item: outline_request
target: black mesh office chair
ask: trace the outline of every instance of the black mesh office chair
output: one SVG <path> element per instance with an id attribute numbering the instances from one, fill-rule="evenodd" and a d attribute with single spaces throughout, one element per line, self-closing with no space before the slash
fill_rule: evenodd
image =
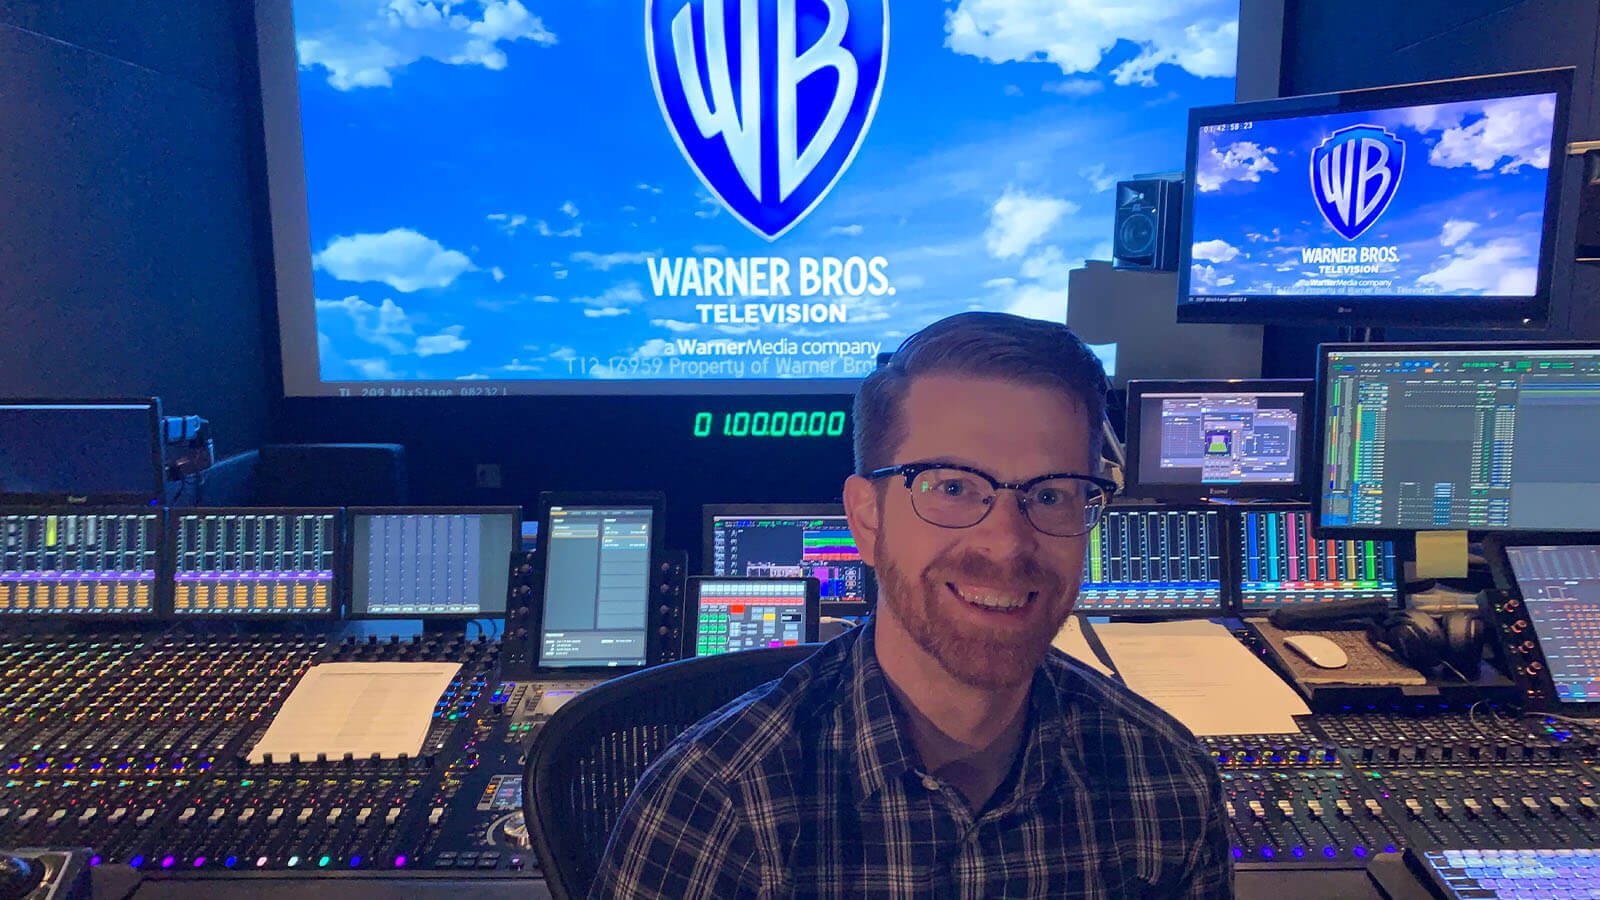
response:
<path id="1" fill-rule="evenodd" d="M 609 834 L 629 794 L 659 751 L 695 722 L 749 690 L 783 675 L 790 668 L 812 654 L 820 645 L 806 644 L 687 659 L 629 674 L 584 691 L 554 713 L 534 740 L 524 773 L 523 806 L 529 833 L 554 900 L 585 896 L 596 875 Z"/>

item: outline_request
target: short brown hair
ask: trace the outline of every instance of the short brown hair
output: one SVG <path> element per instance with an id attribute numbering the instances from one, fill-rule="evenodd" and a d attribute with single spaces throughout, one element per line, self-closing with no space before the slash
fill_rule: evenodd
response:
<path id="1" fill-rule="evenodd" d="M 853 406 L 855 471 L 861 475 L 896 463 L 891 457 L 906 437 L 901 409 L 912 380 L 921 375 L 948 374 L 991 378 L 1054 389 L 1076 398 L 1086 409 L 1091 466 L 1099 470 L 1107 383 L 1102 365 L 1084 342 L 1066 325 L 997 312 L 965 312 L 937 321 L 906 339 L 888 362 L 866 377 L 859 388 Z"/>

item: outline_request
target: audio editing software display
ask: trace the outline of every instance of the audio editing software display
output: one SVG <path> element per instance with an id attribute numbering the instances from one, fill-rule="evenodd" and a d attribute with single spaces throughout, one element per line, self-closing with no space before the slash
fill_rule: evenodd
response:
<path id="1" fill-rule="evenodd" d="M 709 569 L 713 575 L 768 578 L 791 577 L 815 577 L 820 582 L 822 603 L 866 602 L 866 569 L 844 514 L 816 515 L 800 514 L 712 515 Z"/>
<path id="2" fill-rule="evenodd" d="M 1139 488 L 1167 485 L 1216 486 L 1291 485 L 1300 482 L 1299 451 L 1306 402 L 1305 389 L 1231 391 L 1219 390 L 1160 390 L 1138 394 L 1139 457 L 1135 469 Z"/>
<path id="3" fill-rule="evenodd" d="M 1341 601 L 1382 600 L 1392 605 L 1398 596 L 1394 550 L 1392 542 L 1369 540 L 1317 540 L 1311 535 L 1309 510 L 1247 511 L 1238 512 L 1240 601 L 1244 609 L 1265 610 L 1287 605 Z"/>
<path id="4" fill-rule="evenodd" d="M 1077 608 L 1083 612 L 1101 613 L 1222 609 L 1221 556 L 1223 542 L 1220 515 L 1217 511 L 1110 509 L 1089 537 L 1083 580 Z"/>
<path id="5" fill-rule="evenodd" d="M 53 514 L 41 512 L 0 515 L 0 614 L 128 615 L 155 614 L 155 591 L 158 563 L 161 557 L 162 519 L 158 510 L 134 512 Z"/>
<path id="6" fill-rule="evenodd" d="M 1323 436 L 1321 446 L 1320 525 L 1376 532 L 1444 529 L 1600 530 L 1600 469 L 1594 465 L 1593 448 L 1600 445 L 1600 346 L 1577 347 L 1506 345 L 1327 346 L 1322 364 Z"/>
<path id="7" fill-rule="evenodd" d="M 507 561 L 517 539 L 517 515 L 507 508 L 492 511 L 428 510 L 352 511 L 352 580 L 350 617 L 425 617 L 498 615 L 504 613 L 508 579 Z"/>
<path id="8" fill-rule="evenodd" d="M 340 514 L 338 510 L 242 510 L 180 514 L 177 519 L 174 612 L 179 615 L 273 616 L 330 614 L 335 611 L 335 571 L 339 554 Z"/>
<path id="9" fill-rule="evenodd" d="M 643 666 L 646 661 L 653 516 L 653 508 L 553 506 L 543 527 L 548 529 L 539 666 L 549 668 Z"/>
<path id="10" fill-rule="evenodd" d="M 1570 703 L 1600 703 L 1600 546 L 1507 546 L 1507 557 L 1544 656 L 1559 700 Z"/>
<path id="11" fill-rule="evenodd" d="M 806 634 L 807 583 L 799 580 L 772 581 L 754 579 L 746 581 L 700 581 L 698 589 L 695 656 L 703 656 L 748 649 L 795 645 L 805 641 Z"/>

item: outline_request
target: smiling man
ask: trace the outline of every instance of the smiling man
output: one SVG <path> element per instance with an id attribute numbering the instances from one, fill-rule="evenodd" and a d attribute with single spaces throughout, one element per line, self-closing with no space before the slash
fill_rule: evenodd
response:
<path id="1" fill-rule="evenodd" d="M 845 484 L 846 511 L 863 556 L 878 572 L 881 596 L 875 616 L 783 676 L 724 707 L 683 734 L 646 773 L 615 827 L 592 897 L 894 896 L 987 897 L 1231 897 L 1232 873 L 1219 782 L 1210 757 L 1181 725 L 1131 692 L 1049 648 L 1077 600 L 1086 539 L 1109 501 L 1111 484 L 1097 477 L 1105 376 L 1089 349 L 1063 325 L 993 313 L 966 313 L 937 322 L 907 340 L 888 364 L 865 379 L 854 402 L 856 473 Z"/>

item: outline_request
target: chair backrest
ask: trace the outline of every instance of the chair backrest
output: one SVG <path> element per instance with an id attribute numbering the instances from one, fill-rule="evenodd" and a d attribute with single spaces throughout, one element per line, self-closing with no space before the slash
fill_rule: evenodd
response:
<path id="1" fill-rule="evenodd" d="M 557 710 L 538 734 L 529 753 L 523 781 L 523 807 L 530 835 L 553 898 L 584 897 L 596 876 L 609 834 L 639 778 L 663 748 L 697 721 L 746 692 L 775 679 L 812 654 L 821 645 L 804 645 L 761 649 L 687 659 L 631 673 L 586 690 Z"/>

